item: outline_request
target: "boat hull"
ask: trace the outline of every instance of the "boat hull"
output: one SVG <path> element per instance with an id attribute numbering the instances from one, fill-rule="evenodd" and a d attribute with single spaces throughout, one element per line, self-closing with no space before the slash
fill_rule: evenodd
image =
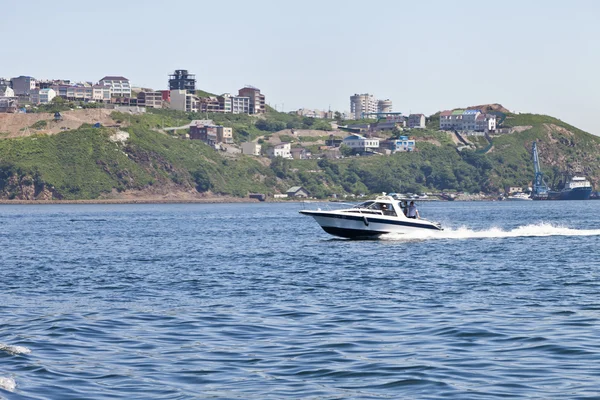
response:
<path id="1" fill-rule="evenodd" d="M 559 200 L 587 200 L 590 198 L 592 191 L 592 187 L 587 187 L 583 188 L 576 188 L 568 190 L 564 190 L 560 192 Z"/>
<path id="2" fill-rule="evenodd" d="M 406 234 L 427 231 L 438 231 L 442 230 L 440 226 L 424 220 L 402 220 L 395 218 L 385 218 L 384 216 L 368 215 L 354 215 L 320 211 L 300 211 L 301 214 L 312 216 L 325 232 L 340 237 L 357 239 L 364 238 L 376 238 L 387 233 Z"/>

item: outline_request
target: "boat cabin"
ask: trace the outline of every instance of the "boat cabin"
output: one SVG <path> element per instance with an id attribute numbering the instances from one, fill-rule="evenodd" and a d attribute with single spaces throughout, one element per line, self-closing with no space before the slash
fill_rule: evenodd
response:
<path id="1" fill-rule="evenodd" d="M 382 215 L 396 217 L 405 217 L 408 209 L 408 202 L 405 200 L 399 201 L 390 196 L 378 196 L 375 200 L 371 200 L 361 203 L 351 209 L 345 210 L 348 212 L 366 214 Z"/>

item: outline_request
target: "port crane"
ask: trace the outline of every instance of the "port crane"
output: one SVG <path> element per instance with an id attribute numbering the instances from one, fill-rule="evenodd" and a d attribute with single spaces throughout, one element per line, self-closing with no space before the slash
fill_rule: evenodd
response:
<path id="1" fill-rule="evenodd" d="M 540 169 L 539 160 L 536 141 L 533 141 L 532 148 L 532 153 L 534 165 L 535 175 L 533 187 L 533 191 L 531 197 L 538 200 L 547 199 L 549 190 L 543 178 L 543 174 Z"/>

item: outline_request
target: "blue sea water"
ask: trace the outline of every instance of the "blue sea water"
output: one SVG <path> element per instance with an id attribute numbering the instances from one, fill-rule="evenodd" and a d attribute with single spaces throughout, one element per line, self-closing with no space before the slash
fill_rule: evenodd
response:
<path id="1" fill-rule="evenodd" d="M 323 232 L 312 218 L 298 214 L 303 204 L 54 205 L 0 205 L 0 399 L 283 399 L 385 399 L 600 398 L 600 201 L 576 202 L 445 202 L 421 204 L 420 215 L 441 222 L 447 229 L 436 237 L 387 236 L 380 240 L 356 241 L 337 239 Z"/>

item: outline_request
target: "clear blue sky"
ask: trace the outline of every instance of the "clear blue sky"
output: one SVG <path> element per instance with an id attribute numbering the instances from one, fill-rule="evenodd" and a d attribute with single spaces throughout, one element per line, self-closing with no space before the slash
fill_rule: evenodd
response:
<path id="1" fill-rule="evenodd" d="M 279 0 L 223 1 L 106 0 L 99 2 L 64 0 L 2 3 L 3 32 L 13 39 L 3 41 L 0 76 L 30 75 L 39 78 L 58 78 L 96 81 L 106 75 L 124 75 L 136 86 L 166 88 L 168 74 L 175 69 L 186 69 L 197 75 L 197 87 L 214 93 L 233 92 L 247 84 L 259 87 L 272 106 L 289 111 L 303 107 L 349 111 L 349 95 L 370 92 L 380 99 L 391 98 L 395 111 L 431 114 L 439 110 L 496 102 L 514 111 L 549 114 L 599 136 L 600 60 L 600 2 L 592 0 L 554 1 L 530 0 L 492 2 L 464 0 L 360 1 L 283 1 Z"/>

